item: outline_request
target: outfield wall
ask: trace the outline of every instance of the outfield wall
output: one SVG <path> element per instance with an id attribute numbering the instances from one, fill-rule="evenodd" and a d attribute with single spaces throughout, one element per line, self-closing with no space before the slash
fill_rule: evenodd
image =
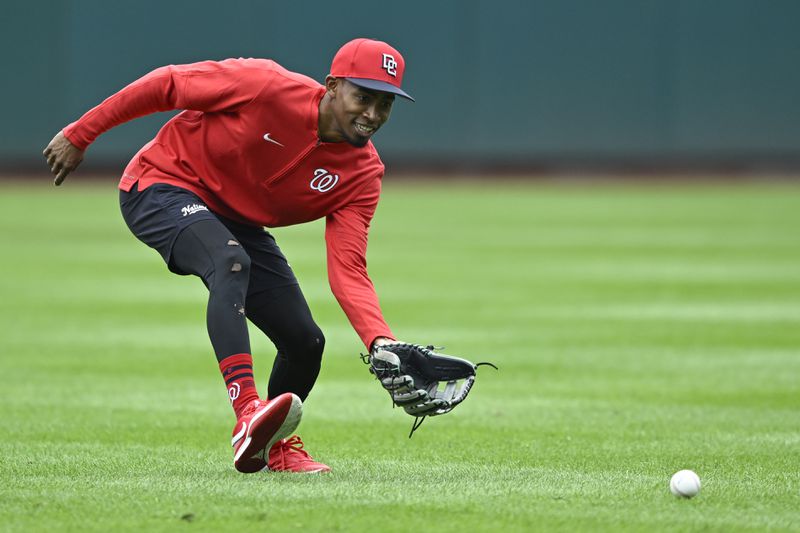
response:
<path id="1" fill-rule="evenodd" d="M 418 103 L 397 102 L 391 122 L 375 141 L 387 162 L 429 163 L 467 167 L 501 162 L 520 165 L 621 161 L 800 163 L 800 2 L 793 0 L 495 0 L 375 2 L 273 2 L 250 0 L 205 0 L 114 2 L 95 0 L 21 2 L 5 6 L 1 36 L 4 53 L 2 94 L 5 107 L 0 129 L 0 165 L 38 164 L 42 147 L 59 128 L 125 84 L 159 65 L 238 56 L 273 57 L 286 66 L 322 80 L 337 46 L 356 35 L 383 38 L 403 51 L 408 63 L 406 87 Z M 92 148 L 89 163 L 112 164 L 127 160 L 168 116 L 144 118 L 106 134 Z"/>

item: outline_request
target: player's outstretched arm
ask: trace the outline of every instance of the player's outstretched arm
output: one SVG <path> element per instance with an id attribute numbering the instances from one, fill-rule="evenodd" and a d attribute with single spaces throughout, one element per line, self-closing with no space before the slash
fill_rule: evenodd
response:
<path id="1" fill-rule="evenodd" d="M 58 186 L 62 183 L 68 174 L 77 168 L 83 159 L 84 151 L 73 145 L 66 137 L 61 130 L 50 142 L 44 150 L 43 154 L 52 173 L 56 176 L 53 183 Z"/>

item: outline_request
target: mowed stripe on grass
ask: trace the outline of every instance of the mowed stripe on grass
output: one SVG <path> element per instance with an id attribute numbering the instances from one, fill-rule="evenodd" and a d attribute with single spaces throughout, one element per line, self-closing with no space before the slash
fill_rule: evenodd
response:
<path id="1" fill-rule="evenodd" d="M 800 523 L 800 243 L 800 186 L 781 184 L 646 186 L 619 183 L 606 186 L 457 183 L 388 183 L 370 236 L 370 270 L 390 324 L 401 339 L 447 346 L 445 351 L 498 364 L 500 372 L 482 367 L 472 396 L 451 415 L 428 420 L 410 441 L 406 436 L 412 419 L 391 404 L 356 356 L 363 349 L 327 288 L 322 222 L 273 231 L 298 276 L 328 342 L 321 377 L 307 404 L 300 432 L 312 453 L 335 468 L 332 476 L 240 475 L 233 470 L 228 439 L 233 421 L 204 327 L 205 289 L 198 280 L 168 274 L 156 253 L 134 240 L 120 219 L 113 186 L 81 185 L 77 177 L 61 189 L 4 185 L 0 197 L 2 371 L 8 378 L 1 393 L 0 520 L 6 530 L 153 530 L 238 528 L 340 530 L 416 528 L 543 531 L 794 530 Z M 683 467 L 697 471 L 703 482 L 703 491 L 692 501 L 677 501 L 668 491 L 669 475 Z M 274 348 L 252 329 L 258 382 L 264 390 Z"/>

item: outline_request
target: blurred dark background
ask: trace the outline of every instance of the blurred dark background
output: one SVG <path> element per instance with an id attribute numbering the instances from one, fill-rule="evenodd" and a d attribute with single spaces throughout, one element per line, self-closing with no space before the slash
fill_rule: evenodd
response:
<path id="1" fill-rule="evenodd" d="M 159 66 L 230 57 L 268 57 L 322 82 L 337 48 L 351 38 L 362 36 L 384 39 L 403 52 L 408 64 L 404 86 L 418 102 L 397 102 L 390 124 L 374 139 L 385 161 L 393 169 L 449 169 L 462 172 L 490 169 L 549 170 L 584 168 L 799 170 L 800 161 L 800 3 L 796 0 L 607 0 L 493 1 L 461 0 L 385 2 L 279 2 L 250 0 L 136 1 L 67 0 L 5 3 L 2 23 L 4 116 L 0 130 L 0 167 L 5 170 L 43 169 L 40 151 L 59 129 L 134 79 Z M 119 169 L 168 117 L 156 115 L 138 120 L 106 133 L 90 148 L 84 169 Z"/>

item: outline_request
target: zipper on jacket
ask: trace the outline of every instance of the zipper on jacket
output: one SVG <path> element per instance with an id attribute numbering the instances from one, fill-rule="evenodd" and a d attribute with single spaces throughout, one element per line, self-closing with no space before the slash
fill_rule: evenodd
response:
<path id="1" fill-rule="evenodd" d="M 296 168 L 303 161 L 304 161 L 313 150 L 321 145 L 321 141 L 317 138 L 316 142 L 310 145 L 306 148 L 293 160 L 272 178 L 267 180 L 264 184 L 271 185 L 273 184 Z"/>

